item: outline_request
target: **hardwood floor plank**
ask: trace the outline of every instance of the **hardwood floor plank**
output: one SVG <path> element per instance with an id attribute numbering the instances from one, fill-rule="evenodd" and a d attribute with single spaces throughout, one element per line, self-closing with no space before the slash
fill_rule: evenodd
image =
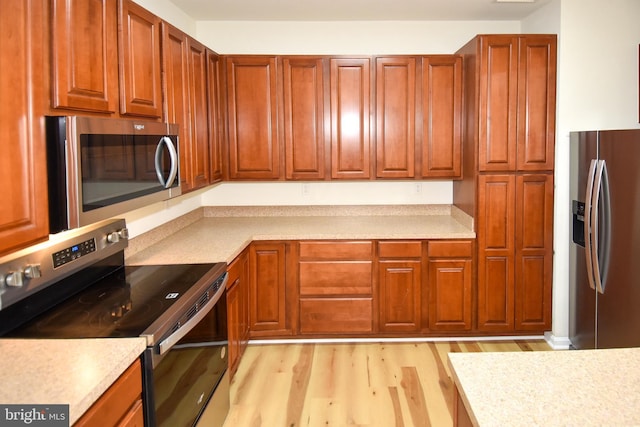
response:
<path id="1" fill-rule="evenodd" d="M 509 341 L 457 341 L 382 343 L 346 343 L 251 345 L 247 348 L 231 384 L 231 406 L 225 427 L 269 427 L 330 426 L 397 427 L 452 426 L 453 388 L 447 355 L 451 352 L 503 351 L 542 351 L 550 349 L 544 341 Z"/>

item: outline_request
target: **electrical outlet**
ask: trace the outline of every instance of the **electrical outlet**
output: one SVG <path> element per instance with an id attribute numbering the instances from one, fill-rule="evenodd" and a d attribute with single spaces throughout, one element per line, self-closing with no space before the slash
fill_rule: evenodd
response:
<path id="1" fill-rule="evenodd" d="M 422 184 L 420 183 L 415 183 L 415 194 L 421 194 L 422 192 Z"/>
<path id="2" fill-rule="evenodd" d="M 310 188 L 310 184 L 306 183 L 303 183 L 301 187 L 301 195 L 304 197 L 309 197 L 310 195 L 311 190 Z"/>

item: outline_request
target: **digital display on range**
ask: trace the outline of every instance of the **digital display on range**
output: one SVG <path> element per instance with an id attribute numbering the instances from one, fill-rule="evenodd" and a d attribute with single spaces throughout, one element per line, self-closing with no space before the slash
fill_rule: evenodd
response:
<path id="1" fill-rule="evenodd" d="M 52 255 L 54 268 L 57 268 L 83 256 L 96 251 L 95 238 L 90 239 L 57 252 Z"/>

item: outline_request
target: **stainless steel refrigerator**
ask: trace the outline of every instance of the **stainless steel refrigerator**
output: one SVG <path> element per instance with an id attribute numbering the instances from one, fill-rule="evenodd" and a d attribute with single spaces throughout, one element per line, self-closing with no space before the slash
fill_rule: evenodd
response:
<path id="1" fill-rule="evenodd" d="M 627 347 L 640 346 L 640 129 L 578 132 L 571 132 L 571 177 L 570 184 L 572 211 L 570 262 L 570 339 L 574 348 L 581 349 Z"/>

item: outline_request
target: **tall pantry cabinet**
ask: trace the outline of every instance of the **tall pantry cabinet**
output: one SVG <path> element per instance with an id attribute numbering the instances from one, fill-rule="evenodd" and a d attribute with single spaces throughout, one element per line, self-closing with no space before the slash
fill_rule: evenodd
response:
<path id="1" fill-rule="evenodd" d="M 553 225 L 553 186 L 557 41 L 555 35 L 479 35 L 458 51 L 464 57 L 464 148 L 463 181 L 454 181 L 454 204 L 476 219 L 477 251 L 477 329 L 490 332 L 546 331 L 551 327 L 551 304 Z"/>

